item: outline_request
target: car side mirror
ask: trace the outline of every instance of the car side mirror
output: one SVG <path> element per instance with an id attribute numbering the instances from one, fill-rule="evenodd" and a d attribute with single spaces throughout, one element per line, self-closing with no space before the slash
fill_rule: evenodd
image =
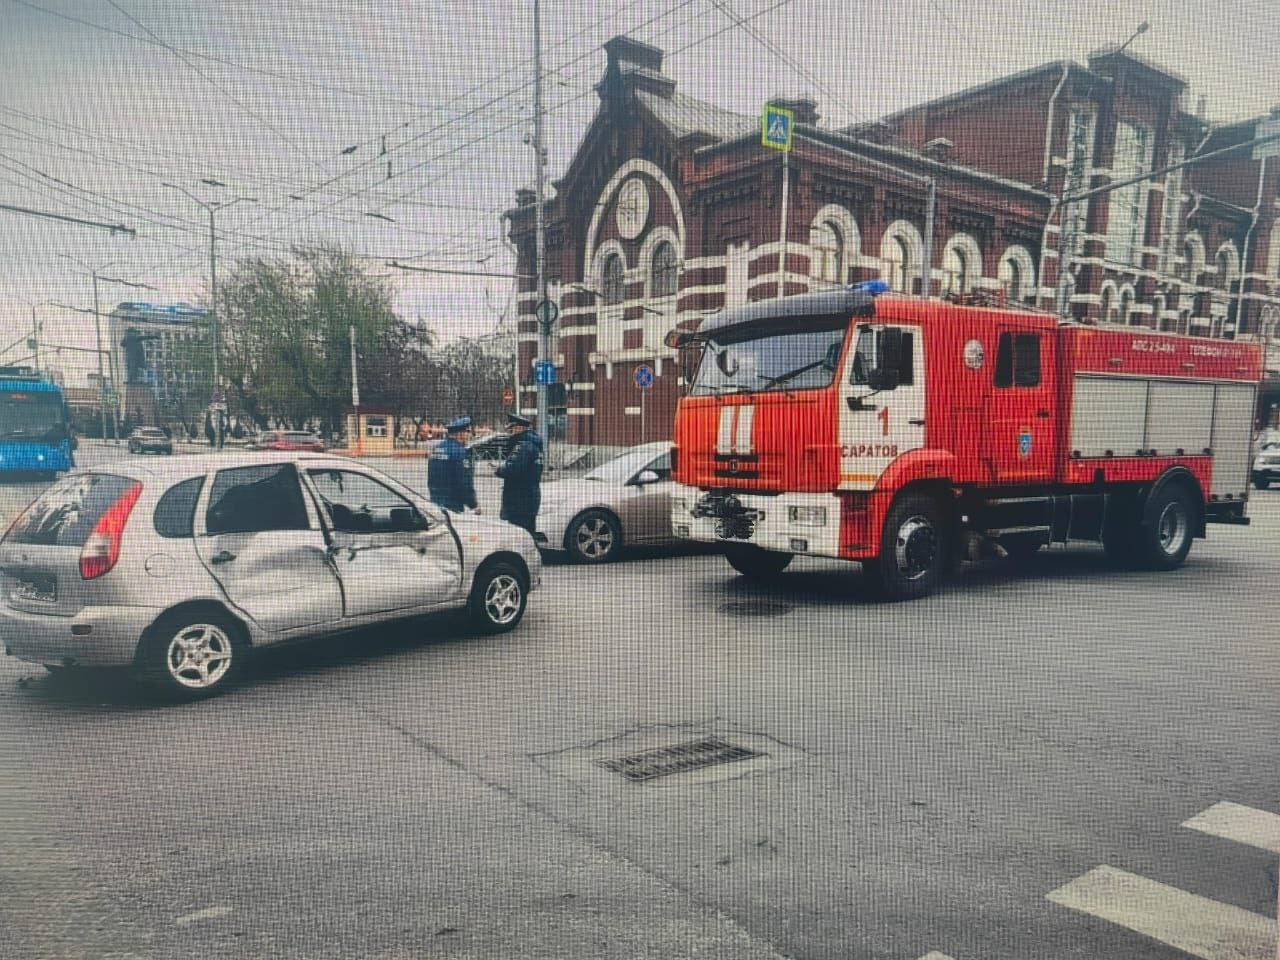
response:
<path id="1" fill-rule="evenodd" d="M 413 532 L 425 528 L 425 524 L 422 519 L 412 507 L 391 508 L 389 515 L 390 524 L 393 531 L 400 532 Z"/>
<path id="2" fill-rule="evenodd" d="M 640 486 L 647 485 L 660 482 L 661 478 L 657 472 L 649 469 L 646 469 L 639 472 L 632 481 L 633 485 Z"/>

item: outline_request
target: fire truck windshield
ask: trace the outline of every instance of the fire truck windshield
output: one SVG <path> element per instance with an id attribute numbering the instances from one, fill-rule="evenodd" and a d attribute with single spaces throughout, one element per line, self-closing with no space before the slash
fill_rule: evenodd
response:
<path id="1" fill-rule="evenodd" d="M 728 392 L 755 392 L 822 388 L 832 384 L 846 332 L 844 324 L 834 330 L 824 323 L 825 329 L 759 329 L 752 331 L 756 336 L 743 336 L 744 331 L 734 331 L 731 339 L 708 339 L 690 391 L 691 395 L 712 395 Z"/>

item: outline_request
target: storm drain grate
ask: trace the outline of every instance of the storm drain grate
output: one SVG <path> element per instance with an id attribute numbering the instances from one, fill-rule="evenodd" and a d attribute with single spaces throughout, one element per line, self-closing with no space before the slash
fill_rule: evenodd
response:
<path id="1" fill-rule="evenodd" d="M 633 781 L 643 781 L 711 766 L 764 756 L 767 754 L 727 742 L 717 736 L 655 749 L 634 755 L 595 761 L 600 765 Z"/>

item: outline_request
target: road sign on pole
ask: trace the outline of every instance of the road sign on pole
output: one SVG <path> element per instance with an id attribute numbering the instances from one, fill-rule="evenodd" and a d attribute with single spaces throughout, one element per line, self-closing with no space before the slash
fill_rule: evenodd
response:
<path id="1" fill-rule="evenodd" d="M 535 382 L 539 385 L 551 385 L 556 383 L 556 368 L 554 363 L 548 360 L 539 360 L 535 365 Z"/>
<path id="2" fill-rule="evenodd" d="M 536 318 L 542 326 L 544 330 L 549 330 L 558 318 L 560 312 L 558 305 L 549 299 L 544 299 L 537 304 L 534 311 Z"/>
<path id="3" fill-rule="evenodd" d="M 762 114 L 762 144 L 767 147 L 789 153 L 792 148 L 792 136 L 794 125 L 794 111 L 767 103 Z"/>
<path id="4" fill-rule="evenodd" d="M 513 389 L 509 387 L 503 389 L 502 396 L 502 404 L 505 406 L 511 406 L 514 404 L 515 396 Z"/>
<path id="5" fill-rule="evenodd" d="M 635 369 L 634 375 L 635 383 L 640 389 L 645 390 L 652 388 L 655 378 L 653 368 L 643 363 Z"/>

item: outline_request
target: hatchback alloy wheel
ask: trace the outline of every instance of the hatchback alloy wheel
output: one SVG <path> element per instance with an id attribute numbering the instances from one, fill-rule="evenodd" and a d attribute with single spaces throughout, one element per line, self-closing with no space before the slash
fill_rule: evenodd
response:
<path id="1" fill-rule="evenodd" d="M 506 632 L 514 628 L 521 620 L 526 609 L 528 574 L 514 563 L 505 560 L 487 562 L 477 574 L 469 597 L 468 612 L 473 628 L 479 632 L 493 634 Z"/>
<path id="2" fill-rule="evenodd" d="M 522 592 L 519 582 L 513 575 L 504 574 L 491 580 L 486 590 L 485 605 L 489 617 L 495 624 L 506 625 L 520 613 Z"/>
<path id="3" fill-rule="evenodd" d="M 166 659 L 169 672 L 175 682 L 192 689 L 201 690 L 215 686 L 231 668 L 234 652 L 230 638 L 222 629 L 212 624 L 199 623 L 188 626 L 173 637 L 169 644 Z"/>
<path id="4" fill-rule="evenodd" d="M 237 625 L 227 615 L 210 610 L 171 613 L 155 623 L 139 646 L 135 667 L 141 678 L 173 699 L 192 700 L 214 695 L 233 683 L 243 670 L 247 646 Z"/>

